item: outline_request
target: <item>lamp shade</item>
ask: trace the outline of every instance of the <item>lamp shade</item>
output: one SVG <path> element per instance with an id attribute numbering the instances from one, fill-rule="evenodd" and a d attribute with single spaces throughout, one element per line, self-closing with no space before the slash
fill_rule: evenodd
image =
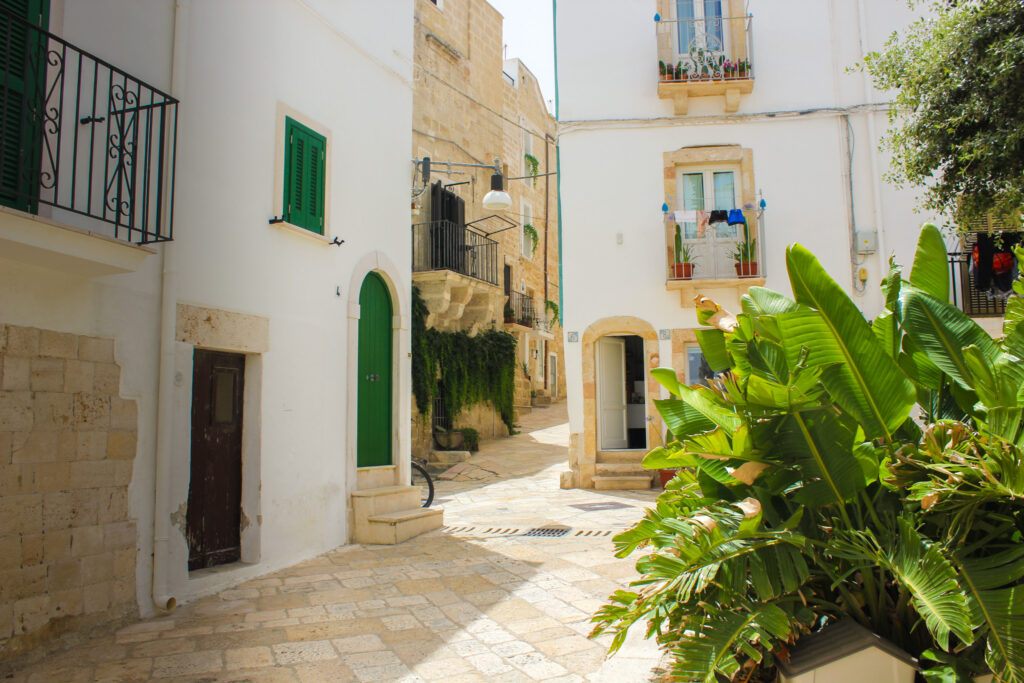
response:
<path id="1" fill-rule="evenodd" d="M 489 210 L 502 211 L 509 209 L 512 205 L 512 200 L 508 193 L 503 190 L 503 178 L 501 174 L 497 173 L 491 175 L 491 189 L 484 197 L 482 201 L 483 207 Z"/>

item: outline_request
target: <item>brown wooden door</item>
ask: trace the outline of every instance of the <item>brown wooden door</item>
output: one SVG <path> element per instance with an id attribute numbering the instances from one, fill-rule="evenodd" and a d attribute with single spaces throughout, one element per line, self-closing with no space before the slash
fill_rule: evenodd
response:
<path id="1" fill-rule="evenodd" d="M 237 561 L 240 557 L 242 407 L 243 403 L 244 355 L 195 349 L 194 356 L 191 461 L 187 514 L 187 538 L 189 546 L 189 571 Z"/>

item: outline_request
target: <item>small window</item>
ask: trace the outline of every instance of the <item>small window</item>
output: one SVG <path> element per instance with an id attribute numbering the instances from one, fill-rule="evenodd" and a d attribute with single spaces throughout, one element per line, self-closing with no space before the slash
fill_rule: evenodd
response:
<path id="1" fill-rule="evenodd" d="M 290 118 L 286 118 L 285 135 L 284 217 L 287 222 L 319 234 L 324 234 L 325 207 L 325 178 L 326 138 L 307 127 Z"/>

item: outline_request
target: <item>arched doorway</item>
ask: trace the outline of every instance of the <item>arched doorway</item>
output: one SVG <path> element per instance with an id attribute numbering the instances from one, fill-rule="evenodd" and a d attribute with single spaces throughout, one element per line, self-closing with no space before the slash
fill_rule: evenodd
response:
<path id="1" fill-rule="evenodd" d="M 357 396 L 357 468 L 392 465 L 392 376 L 393 360 L 392 337 L 393 306 L 386 283 L 379 274 L 372 272 L 364 278 L 359 297 Z"/>

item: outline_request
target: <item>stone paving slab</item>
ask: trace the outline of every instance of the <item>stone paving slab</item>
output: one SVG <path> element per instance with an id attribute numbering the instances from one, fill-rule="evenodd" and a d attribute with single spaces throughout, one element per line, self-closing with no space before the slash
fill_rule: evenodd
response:
<path id="1" fill-rule="evenodd" d="M 12 676 L 16 683 L 127 681 L 231 682 L 236 683 L 347 681 L 456 682 L 496 681 L 607 682 L 649 681 L 661 655 L 653 643 L 631 635 L 621 655 L 606 659 L 609 638 L 588 639 L 590 617 L 608 595 L 635 576 L 631 562 L 613 557 L 611 536 L 640 517 L 656 491 L 568 491 L 558 488 L 558 474 L 566 465 L 568 431 L 563 403 L 524 416 L 517 437 L 488 442 L 449 479 L 437 481 L 437 497 L 449 499 L 444 505 L 447 530 L 435 531 L 397 546 L 347 546 L 182 607 L 170 615 L 142 621 L 49 658 Z M 571 531 L 563 537 L 521 536 L 529 528 L 567 526 Z M 625 506 L 587 511 L 573 505 L 618 501 Z"/>

